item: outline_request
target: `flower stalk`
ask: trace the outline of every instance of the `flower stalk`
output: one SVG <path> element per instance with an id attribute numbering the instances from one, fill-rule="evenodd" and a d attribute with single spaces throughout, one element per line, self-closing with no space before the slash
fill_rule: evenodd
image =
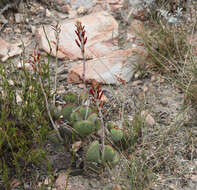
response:
<path id="1" fill-rule="evenodd" d="M 48 115 L 52 125 L 56 132 L 60 141 L 63 142 L 63 140 L 55 123 L 52 118 L 51 113 L 49 107 L 49 105 L 46 93 L 45 92 L 43 84 L 41 77 L 42 74 L 40 62 L 40 53 L 37 52 L 36 47 L 34 50 L 34 54 L 30 54 L 31 60 L 30 58 L 29 62 L 31 65 L 33 69 L 37 75 L 39 83 L 41 88 L 42 94 L 43 94 Z"/>
<path id="2" fill-rule="evenodd" d="M 89 92 L 92 96 L 92 101 L 96 106 L 98 110 L 99 117 L 101 122 L 101 146 L 102 160 L 104 160 L 104 154 L 105 146 L 104 142 L 105 138 L 105 128 L 103 119 L 102 108 L 103 104 L 102 97 L 104 93 L 104 91 L 100 88 L 100 84 L 96 82 L 92 82 L 92 88 L 90 88 Z"/>
<path id="3" fill-rule="evenodd" d="M 56 22 L 58 23 L 54 26 L 52 26 L 52 28 L 55 32 L 56 44 L 55 42 L 56 46 L 56 50 L 55 63 L 55 71 L 54 86 L 54 90 L 53 101 L 53 105 L 55 105 L 55 100 L 57 89 L 57 75 L 58 59 L 59 43 L 59 35 L 61 31 L 61 29 L 59 25 L 59 22 Z"/>
<path id="4" fill-rule="evenodd" d="M 80 48 L 83 62 L 83 69 L 82 78 L 84 86 L 83 89 L 83 100 L 82 104 L 84 104 L 85 91 L 86 93 L 87 91 L 86 84 L 85 75 L 86 71 L 85 62 L 86 61 L 85 56 L 85 45 L 87 41 L 87 37 L 85 36 L 86 32 L 85 30 L 85 26 L 82 26 L 82 23 L 79 21 L 77 21 L 75 25 L 76 27 L 76 28 L 75 32 L 78 38 L 79 39 L 75 39 L 75 41 L 78 47 Z"/>

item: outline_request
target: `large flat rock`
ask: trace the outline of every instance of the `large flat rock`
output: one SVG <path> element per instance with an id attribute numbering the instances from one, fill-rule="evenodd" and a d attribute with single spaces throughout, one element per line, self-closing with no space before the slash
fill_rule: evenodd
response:
<path id="1" fill-rule="evenodd" d="M 59 36 L 59 45 L 58 58 L 75 60 L 81 58 L 82 58 L 80 48 L 76 45 L 75 40 L 77 37 L 75 33 L 76 28 L 75 27 L 76 21 L 81 21 L 84 26 L 86 31 L 86 35 L 88 39 L 85 48 L 85 55 L 86 59 L 89 58 L 86 62 L 86 82 L 96 81 L 100 83 L 107 84 L 118 84 L 117 76 L 118 77 L 127 82 L 132 78 L 134 72 L 134 68 L 138 63 L 138 58 L 148 56 L 141 41 L 137 35 L 138 32 L 142 32 L 144 30 L 143 25 L 140 21 L 134 20 L 125 32 L 129 34 L 127 39 L 131 44 L 128 49 L 121 49 L 117 46 L 118 32 L 118 24 L 116 20 L 108 13 L 104 11 L 100 11 L 92 14 L 60 23 L 61 29 Z M 45 30 L 48 38 L 48 41 L 45 35 L 42 27 L 37 30 L 36 37 L 41 49 L 42 49 L 54 56 L 56 55 L 56 43 L 55 32 L 51 26 L 45 26 Z M 83 64 L 82 63 L 72 67 L 69 71 L 68 78 L 68 82 L 73 83 L 81 83 L 82 81 Z M 50 53 L 50 45 L 52 49 Z"/>
<path id="2" fill-rule="evenodd" d="M 143 57 L 147 56 L 147 54 L 143 47 L 139 48 L 133 47 L 133 48 L 125 50 L 116 50 L 105 56 L 98 58 L 93 59 L 86 62 L 86 73 L 85 77 L 87 82 L 89 83 L 93 81 L 96 81 L 103 84 L 120 84 L 117 78 L 118 77 L 119 77 L 126 82 L 128 82 L 133 76 L 135 69 L 135 67 L 138 61 L 139 56 L 143 56 Z M 78 83 L 82 82 L 83 64 L 83 63 L 80 64 L 73 67 L 69 70 L 68 78 L 68 82 L 73 83 Z"/>
<path id="3" fill-rule="evenodd" d="M 19 48 L 17 44 L 12 44 L 8 42 L 7 42 L 1 38 L 0 39 L 0 55 L 1 61 L 5 62 L 7 59 L 16 55 L 20 55 L 22 53 L 22 49 L 20 47 Z"/>
<path id="4" fill-rule="evenodd" d="M 77 37 L 75 33 L 76 28 L 75 25 L 76 21 L 81 21 L 84 26 L 86 31 L 86 35 L 88 38 L 85 48 L 85 52 L 86 58 L 93 58 L 103 56 L 111 52 L 112 50 L 117 49 L 117 46 L 114 46 L 112 42 L 112 36 L 116 39 L 118 32 L 118 24 L 116 20 L 108 13 L 104 11 L 93 13 L 92 14 L 60 23 L 61 28 L 59 44 L 58 58 L 63 58 L 75 60 L 76 59 L 81 58 L 81 53 L 79 47 L 76 45 L 75 40 Z M 55 32 L 51 26 L 45 26 L 45 30 L 51 46 L 52 50 L 50 53 L 50 47 L 42 27 L 39 28 L 36 33 L 36 39 L 39 44 L 40 48 L 53 55 L 54 57 L 56 54 L 56 43 Z"/>

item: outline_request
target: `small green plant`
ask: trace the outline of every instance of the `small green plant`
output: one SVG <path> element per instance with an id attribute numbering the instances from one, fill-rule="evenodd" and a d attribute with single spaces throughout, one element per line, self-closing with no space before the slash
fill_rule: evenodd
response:
<path id="1" fill-rule="evenodd" d="M 122 130 L 121 129 L 113 128 L 115 129 L 111 129 L 110 134 L 111 137 L 114 142 L 118 142 L 122 140 L 123 136 L 124 135 Z"/>
<path id="2" fill-rule="evenodd" d="M 72 127 L 76 121 L 77 122 L 83 120 L 83 119 L 80 114 L 79 112 L 75 111 L 71 113 L 70 118 L 70 123 Z"/>
<path id="3" fill-rule="evenodd" d="M 98 131 L 101 127 L 101 126 L 97 113 L 91 113 L 87 119 L 88 120 L 94 123 L 96 131 L 97 129 Z"/>
<path id="4" fill-rule="evenodd" d="M 72 111 L 76 109 L 78 107 L 76 105 L 72 104 L 66 104 L 61 111 L 61 115 L 63 116 L 64 120 L 70 121 L 71 119 Z"/>
<path id="5" fill-rule="evenodd" d="M 80 106 L 77 111 L 78 111 L 81 116 L 83 119 L 87 119 L 87 118 L 92 112 L 91 108 L 86 106 Z"/>
<path id="6" fill-rule="evenodd" d="M 26 62 L 24 59 L 24 64 L 21 70 L 16 75 L 15 70 L 17 70 L 11 62 L 7 62 L 8 69 L 2 63 L 0 66 L 0 77 L 1 79 L 0 86 L 2 90 L 0 98 L 0 138 L 0 166 L 2 166 L 0 170 L 0 181 L 7 187 L 6 175 L 9 180 L 13 174 L 20 178 L 24 174 L 26 167 L 29 163 L 37 163 L 36 160 L 43 159 L 43 153 L 39 151 L 34 150 L 33 146 L 41 146 L 50 130 L 51 130 L 50 124 L 48 120 L 47 110 L 45 102 L 45 98 L 50 100 L 50 94 L 49 63 L 40 64 L 41 60 L 41 56 L 35 48 L 34 53 L 30 55 L 29 63 L 31 64 L 32 70 L 30 71 L 26 69 Z M 45 85 L 42 81 L 46 81 Z M 43 97 L 43 90 L 45 94 Z M 55 113 L 58 110 L 54 110 Z M 39 80 L 42 84 L 38 82 Z"/>
<path id="7" fill-rule="evenodd" d="M 114 159 L 115 155 L 115 151 L 110 145 L 106 145 L 104 151 L 104 161 L 107 162 L 112 162 Z"/>
<path id="8" fill-rule="evenodd" d="M 73 127 L 77 132 L 80 136 L 84 137 L 89 135 L 93 132 L 95 128 L 94 123 L 90 122 L 92 121 L 87 120 L 83 120 L 81 121 L 77 121 L 73 126 Z"/>
<path id="9" fill-rule="evenodd" d="M 64 96 L 63 100 L 67 102 L 65 103 L 76 104 L 78 103 L 78 97 L 75 93 L 71 92 L 67 92 Z"/>
<path id="10" fill-rule="evenodd" d="M 114 166 L 119 162 L 119 155 L 114 149 L 114 148 L 109 145 L 105 145 L 104 155 L 104 159 L 102 161 L 101 154 L 101 146 L 98 141 L 93 141 L 89 146 L 85 156 L 86 160 L 87 161 L 89 162 L 102 163 L 103 165 L 107 164 L 111 164 L 109 165 Z"/>
<path id="11" fill-rule="evenodd" d="M 100 145 L 98 141 L 95 141 L 90 144 L 86 154 L 86 161 L 94 162 L 99 163 L 101 163 L 101 158 L 100 149 Z"/>

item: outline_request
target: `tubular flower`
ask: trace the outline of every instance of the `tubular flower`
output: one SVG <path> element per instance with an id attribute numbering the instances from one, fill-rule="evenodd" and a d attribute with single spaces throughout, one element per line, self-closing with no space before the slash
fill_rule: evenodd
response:
<path id="1" fill-rule="evenodd" d="M 75 32 L 78 37 L 78 41 L 76 38 L 75 41 L 78 47 L 82 49 L 82 51 L 84 51 L 84 47 L 87 41 L 87 37 L 85 35 L 86 32 L 84 28 L 86 27 L 81 25 L 83 24 L 79 21 L 77 21 L 75 25 L 76 27 L 76 28 Z"/>
<path id="2" fill-rule="evenodd" d="M 29 62 L 31 65 L 34 71 L 37 72 L 37 68 L 39 63 L 40 57 L 40 53 L 37 52 L 36 47 L 34 50 L 34 54 L 30 54 L 29 56 L 30 56 Z M 39 73 L 40 75 L 40 70 Z"/>
<path id="3" fill-rule="evenodd" d="M 92 83 L 92 86 L 89 91 L 92 96 L 92 99 L 93 103 L 97 103 L 95 102 L 99 101 L 99 107 L 102 107 L 103 105 L 103 101 L 101 99 L 103 95 L 104 91 L 100 88 L 100 84 L 96 83 Z"/>

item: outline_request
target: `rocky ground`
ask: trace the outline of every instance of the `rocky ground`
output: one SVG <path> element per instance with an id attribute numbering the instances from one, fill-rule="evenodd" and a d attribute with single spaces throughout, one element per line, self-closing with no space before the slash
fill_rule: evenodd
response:
<path id="1" fill-rule="evenodd" d="M 86 48 L 87 68 L 87 73 L 86 75 L 88 82 L 95 80 L 103 84 L 102 88 L 105 89 L 105 102 L 107 110 L 105 117 L 119 123 L 121 119 L 120 113 L 121 111 L 120 102 L 124 100 L 125 107 L 128 117 L 132 120 L 136 109 L 141 109 L 145 117 L 145 122 L 149 127 L 143 132 L 145 137 L 148 137 L 144 141 L 154 140 L 153 149 L 157 142 L 155 141 L 157 134 L 161 139 L 163 135 L 172 135 L 172 142 L 169 142 L 169 152 L 174 153 L 174 159 L 177 166 L 177 170 L 185 171 L 183 176 L 173 175 L 169 172 L 158 172 L 157 179 L 150 189 L 197 190 L 197 157 L 196 146 L 192 153 L 192 158 L 184 157 L 185 146 L 181 140 L 182 134 L 178 133 L 173 139 L 174 131 L 171 131 L 171 125 L 178 126 L 173 130 L 182 129 L 182 133 L 186 133 L 185 128 L 177 125 L 180 123 L 188 123 L 196 136 L 195 120 L 190 124 L 195 112 L 191 108 L 184 110 L 183 105 L 185 99 L 184 95 L 174 84 L 170 84 L 167 79 L 155 72 L 150 72 L 144 73 L 143 69 L 139 71 L 136 69 L 139 64 L 146 62 L 148 55 L 143 43 L 137 33 L 144 30 L 143 25 L 146 21 L 146 15 L 143 9 L 139 9 L 131 7 L 132 21 L 129 16 L 127 21 L 122 21 L 124 14 L 128 15 L 130 13 L 124 6 L 122 1 L 116 0 L 109 0 L 105 1 L 99 0 L 61 0 L 47 1 L 43 0 L 37 1 L 29 0 L 26 2 L 20 1 L 16 8 L 8 7 L 0 16 L 0 54 L 2 65 L 11 57 L 16 68 L 20 69 L 23 59 L 28 59 L 29 54 L 32 53 L 37 44 L 43 56 L 50 52 L 53 56 L 57 55 L 55 49 L 57 44 L 56 33 L 53 28 L 59 23 L 61 31 L 59 35 L 59 50 L 57 54 L 58 59 L 58 91 L 59 95 L 64 94 L 69 88 L 78 92 L 81 87 L 82 71 L 82 67 L 80 50 L 75 43 L 75 23 L 78 19 L 85 25 L 86 33 L 88 40 Z M 100 176 L 92 176 L 85 174 L 81 175 L 80 167 L 74 169 L 69 176 L 66 170 L 71 162 L 72 156 L 65 147 L 58 147 L 54 136 L 52 141 L 46 142 L 46 150 L 50 149 L 49 160 L 54 172 L 48 175 L 46 164 L 41 163 L 39 168 L 31 167 L 27 169 L 30 175 L 32 170 L 37 170 L 37 181 L 32 181 L 34 178 L 27 174 L 23 184 L 18 183 L 14 178 L 11 181 L 14 190 L 23 189 L 40 189 L 43 183 L 47 187 L 54 182 L 53 190 L 62 190 L 66 187 L 70 190 L 88 190 L 92 189 L 103 190 L 117 190 L 130 189 L 130 187 L 126 169 L 128 164 L 123 157 L 117 167 L 108 170 Z M 52 50 L 51 52 L 43 30 L 43 25 L 51 44 Z M 51 69 L 55 69 L 55 58 L 52 58 L 51 65 Z M 123 86 L 118 78 L 128 83 Z M 182 180 L 188 182 L 183 186 Z M 163 152 L 165 158 L 167 152 Z M 122 11 L 122 16 L 118 13 Z M 178 157 L 175 153 L 179 152 Z"/>

